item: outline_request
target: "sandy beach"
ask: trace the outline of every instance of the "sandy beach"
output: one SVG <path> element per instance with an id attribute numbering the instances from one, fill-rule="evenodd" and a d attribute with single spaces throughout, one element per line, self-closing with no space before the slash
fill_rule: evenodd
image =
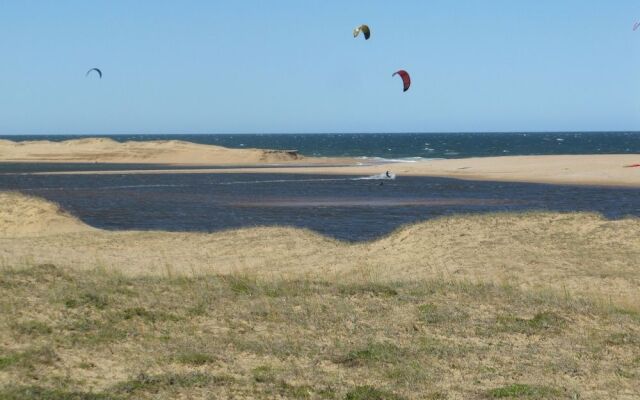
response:
<path id="1" fill-rule="evenodd" d="M 304 157 L 292 151 L 253 149 L 235 149 L 177 141 L 162 141 L 118 143 L 110 139 L 95 138 L 55 142 L 44 141 L 28 142 L 15 142 L 0 140 L 0 162 L 75 162 L 165 164 L 174 167 L 189 166 L 189 169 L 172 169 L 172 173 L 279 173 L 345 175 L 373 175 L 389 170 L 399 175 L 447 177 L 460 179 L 565 184 L 640 187 L 640 168 L 627 166 L 640 163 L 640 154 L 608 155 L 569 155 L 513 156 L 435 160 L 395 163 L 377 163 L 372 160 L 360 160 L 349 158 L 330 158 Z M 165 170 L 125 170 L 119 171 L 92 171 L 84 173 L 166 173 Z M 206 168 L 217 166 L 241 166 L 223 170 Z M 53 172 L 58 175 L 71 172 Z"/>

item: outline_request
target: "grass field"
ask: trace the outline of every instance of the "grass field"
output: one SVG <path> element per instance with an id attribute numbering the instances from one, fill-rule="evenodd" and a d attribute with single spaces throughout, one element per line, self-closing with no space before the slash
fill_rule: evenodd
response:
<path id="1" fill-rule="evenodd" d="M 102 269 L 76 271 L 48 264 L 31 266 L 4 266 L 0 278 L 0 398 L 5 399 L 273 398 L 346 399 L 637 399 L 640 393 L 640 315 L 639 311 L 554 291 L 524 291 L 510 286 L 435 279 L 400 283 L 373 281 L 351 282 L 308 280 L 266 280 L 248 275 L 202 275 L 195 277 L 129 277 Z"/>

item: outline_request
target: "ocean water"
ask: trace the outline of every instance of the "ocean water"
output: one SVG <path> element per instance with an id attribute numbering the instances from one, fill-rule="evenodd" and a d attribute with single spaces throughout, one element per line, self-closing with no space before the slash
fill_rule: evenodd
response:
<path id="1" fill-rule="evenodd" d="M 470 181 L 443 178 L 399 176 L 395 179 L 375 179 L 381 177 L 277 174 L 175 174 L 168 170 L 166 174 L 62 175 L 0 174 L 0 190 L 15 190 L 57 202 L 65 209 L 92 226 L 112 230 L 218 231 L 232 228 L 262 226 L 289 226 L 307 228 L 342 240 L 353 241 L 371 240 L 387 234 L 403 225 L 454 214 L 541 210 L 565 212 L 579 211 L 596 212 L 610 219 L 632 216 L 640 217 L 640 189 Z"/>
<path id="2" fill-rule="evenodd" d="M 217 145 L 234 148 L 260 148 L 298 150 L 301 154 L 309 156 L 342 156 L 393 159 L 411 161 L 417 158 L 457 158 L 514 155 L 589 154 L 613 154 L 640 153 L 640 132 L 587 132 L 525 133 L 407 133 L 385 134 L 233 134 L 169 135 L 114 135 L 109 137 L 117 141 L 140 140 L 183 140 L 197 143 Z M 51 136 L 0 136 L 0 139 L 18 140 L 18 141 L 43 139 L 57 141 L 84 137 L 86 136 L 53 135 Z"/>

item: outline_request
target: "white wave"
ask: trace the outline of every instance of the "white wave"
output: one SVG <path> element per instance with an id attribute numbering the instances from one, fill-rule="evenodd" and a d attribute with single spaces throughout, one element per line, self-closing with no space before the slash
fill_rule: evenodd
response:
<path id="1" fill-rule="evenodd" d="M 395 180 L 396 178 L 396 174 L 389 171 L 387 171 L 384 173 L 378 174 L 366 177 L 352 178 L 352 180 Z"/>

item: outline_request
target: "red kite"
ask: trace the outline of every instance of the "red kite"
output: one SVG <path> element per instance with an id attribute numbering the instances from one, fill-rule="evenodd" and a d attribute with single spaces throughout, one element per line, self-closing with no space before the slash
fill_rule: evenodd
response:
<path id="1" fill-rule="evenodd" d="M 411 80 L 409 74 L 404 70 L 400 70 L 396 72 L 391 76 L 399 75 L 402 79 L 403 83 L 403 92 L 406 92 L 409 88 L 411 84 Z"/>

